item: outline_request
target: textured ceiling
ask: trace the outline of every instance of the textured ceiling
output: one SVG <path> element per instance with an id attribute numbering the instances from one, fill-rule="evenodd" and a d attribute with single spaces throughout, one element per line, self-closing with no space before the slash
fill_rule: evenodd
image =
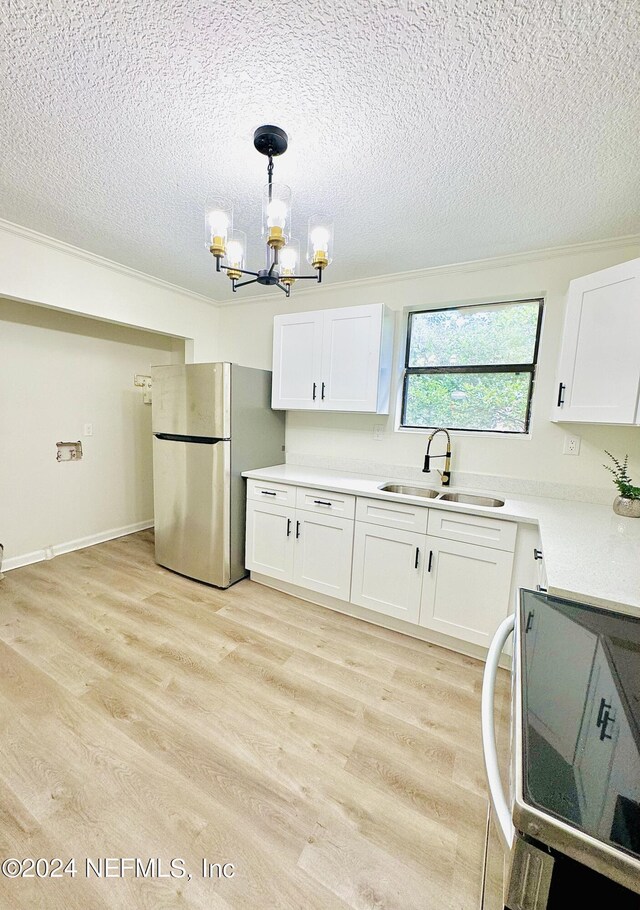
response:
<path id="1" fill-rule="evenodd" d="M 227 296 L 228 279 L 216 275 L 203 241 L 203 205 L 217 191 L 235 200 L 235 224 L 248 232 L 251 263 L 261 266 L 260 197 L 266 162 L 251 147 L 254 127 L 268 121 L 283 126 L 292 137 L 289 152 L 276 162 L 276 179 L 293 187 L 293 232 L 304 240 L 307 217 L 317 210 L 335 214 L 335 260 L 325 276 L 330 282 L 636 232 L 640 227 L 639 129 L 640 115 L 640 0 L 395 0 L 301 3 L 297 0 L 107 0 L 5 0 L 0 10 L 0 76 L 4 97 L 0 120 L 0 216 L 215 298 Z"/>

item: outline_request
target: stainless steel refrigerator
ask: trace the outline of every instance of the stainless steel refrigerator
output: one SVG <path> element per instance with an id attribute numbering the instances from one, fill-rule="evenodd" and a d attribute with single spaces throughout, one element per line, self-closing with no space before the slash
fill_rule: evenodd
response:
<path id="1" fill-rule="evenodd" d="M 241 475 L 246 470 L 282 463 L 284 448 L 284 414 L 271 409 L 271 372 L 221 362 L 152 367 L 153 394 L 152 410 L 155 535 L 155 558 L 159 564 L 186 576 L 224 588 L 244 577 L 245 483 Z"/>

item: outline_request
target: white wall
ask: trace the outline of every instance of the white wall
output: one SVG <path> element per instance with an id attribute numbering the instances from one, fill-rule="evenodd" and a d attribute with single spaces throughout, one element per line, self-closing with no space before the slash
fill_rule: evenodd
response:
<path id="1" fill-rule="evenodd" d="M 25 228 L 0 220 L 0 297 L 9 298 L 186 339 L 187 361 L 214 361 L 218 359 L 218 313 L 214 301 L 143 274 Z"/>
<path id="2" fill-rule="evenodd" d="M 153 514 L 151 432 L 151 407 L 142 403 L 142 391 L 133 387 L 134 373 L 148 374 L 151 364 L 170 362 L 174 356 L 172 339 L 161 336 L 12 301 L 0 300 L 0 540 L 4 545 L 7 566 L 43 559 L 45 547 L 58 552 L 74 542 L 108 536 L 152 522 Z M 81 462 L 56 462 L 56 441 L 82 441 L 84 454 Z M 83 437 L 83 424 L 93 423 L 93 437 Z"/>
<path id="3" fill-rule="evenodd" d="M 131 387 L 133 372 L 147 372 L 151 363 L 171 360 L 212 361 L 219 359 L 218 312 L 214 301 L 0 219 L 0 298 L 5 298 L 0 317 L 0 541 L 6 545 L 4 568 L 42 558 L 45 547 L 61 548 L 152 520 L 150 408 L 142 404 L 140 391 Z M 60 465 L 55 462 L 55 441 L 78 439 L 85 422 L 94 422 L 96 436 L 84 440 L 86 456 L 81 463 Z"/>
<path id="4" fill-rule="evenodd" d="M 576 487 L 575 495 L 606 500 L 616 492 L 602 465 L 604 447 L 622 456 L 629 451 L 633 478 L 640 483 L 640 428 L 554 425 L 549 420 L 568 284 L 571 279 L 640 255 L 640 242 L 633 240 L 613 241 L 435 269 L 391 279 L 318 287 L 302 292 L 295 288 L 290 301 L 275 293 L 220 308 L 221 356 L 252 366 L 269 367 L 271 362 L 273 315 L 280 313 L 380 302 L 384 302 L 398 312 L 398 325 L 404 306 L 440 306 L 448 303 L 508 299 L 545 294 L 546 303 L 530 438 L 494 437 L 456 434 L 453 445 L 453 475 L 483 475 L 487 486 L 496 474 L 519 480 L 511 488 L 568 496 L 567 484 Z M 408 469 L 420 471 L 427 434 L 394 431 L 395 413 L 387 417 L 309 412 L 289 412 L 287 416 L 287 460 L 395 476 Z M 583 438 L 579 457 L 562 456 L 564 433 L 570 429 Z M 385 435 L 380 443 L 373 440 L 373 426 L 385 423 Z M 396 358 L 401 351 L 404 339 L 396 335 Z"/>

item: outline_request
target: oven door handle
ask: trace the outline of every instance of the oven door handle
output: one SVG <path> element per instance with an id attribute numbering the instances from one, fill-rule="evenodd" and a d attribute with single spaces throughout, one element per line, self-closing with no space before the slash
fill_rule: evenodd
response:
<path id="1" fill-rule="evenodd" d="M 515 614 L 510 614 L 499 626 L 492 640 L 487 657 L 483 678 L 481 711 L 483 754 L 491 804 L 497 821 L 498 830 L 506 848 L 511 849 L 515 833 L 510 809 L 501 780 L 496 743 L 494 716 L 494 705 L 495 687 L 500 655 L 507 640 L 514 630 L 515 622 Z"/>

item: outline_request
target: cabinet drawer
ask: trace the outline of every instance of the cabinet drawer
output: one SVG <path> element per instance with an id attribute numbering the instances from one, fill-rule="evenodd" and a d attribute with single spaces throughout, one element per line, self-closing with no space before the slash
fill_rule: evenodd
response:
<path id="1" fill-rule="evenodd" d="M 358 498 L 356 505 L 356 520 L 392 528 L 397 528 L 424 534 L 427 528 L 428 508 L 390 501 L 374 499 Z"/>
<path id="2" fill-rule="evenodd" d="M 276 483 L 268 481 L 261 481 L 250 479 L 247 482 L 247 498 L 251 500 L 276 503 L 295 507 L 296 495 L 296 487 L 291 485 Z"/>
<path id="3" fill-rule="evenodd" d="M 429 509 L 428 531 L 429 535 L 476 544 L 497 549 L 509 551 L 514 551 L 517 528 L 517 523 L 494 519 L 487 517 L 442 510 Z"/>
<path id="4" fill-rule="evenodd" d="M 351 495 L 299 487 L 296 491 L 296 508 L 302 510 L 316 512 L 344 518 L 353 519 L 355 511 L 355 496 Z"/>

